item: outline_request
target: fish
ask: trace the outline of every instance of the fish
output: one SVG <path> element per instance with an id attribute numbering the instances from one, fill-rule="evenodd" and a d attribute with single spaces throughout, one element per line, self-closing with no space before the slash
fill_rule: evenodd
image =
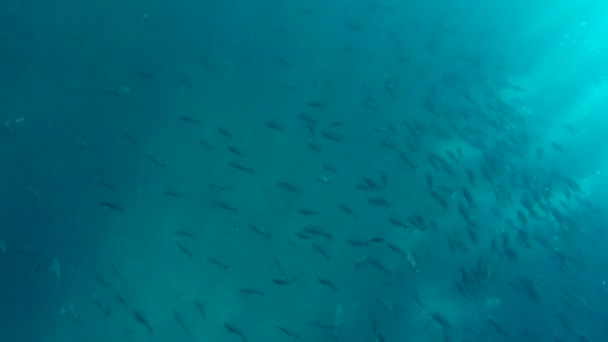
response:
<path id="1" fill-rule="evenodd" d="M 163 190 L 163 195 L 164 195 L 168 197 L 172 197 L 176 198 L 181 196 L 181 195 L 178 191 L 172 190 L 165 190 L 164 192 Z"/>
<path id="2" fill-rule="evenodd" d="M 123 305 L 125 309 L 130 310 L 129 307 L 128 303 L 126 299 L 120 292 L 116 291 L 114 291 L 114 296 L 117 301 L 122 305 Z"/>
<path id="3" fill-rule="evenodd" d="M 266 294 L 260 290 L 248 287 L 239 287 L 237 290 L 242 293 L 246 295 L 256 295 L 262 297 L 266 297 Z"/>
<path id="4" fill-rule="evenodd" d="M 234 325 L 230 323 L 226 322 L 223 324 L 225 329 L 230 333 L 239 336 L 242 340 L 243 342 L 247 342 L 247 339 L 243 332 L 238 328 Z"/>
<path id="5" fill-rule="evenodd" d="M 206 260 L 211 263 L 216 265 L 224 269 L 225 270 L 226 270 L 230 267 L 227 264 L 223 263 L 217 259 L 213 257 L 208 256 L 207 258 L 206 256 Z"/>
<path id="6" fill-rule="evenodd" d="M 193 240 L 197 240 L 198 238 L 195 234 L 188 230 L 182 229 L 177 231 L 176 231 L 172 234 L 175 236 L 181 237 L 185 237 Z"/>
<path id="7" fill-rule="evenodd" d="M 320 227 L 316 226 L 308 226 L 303 228 L 299 231 L 309 234 L 309 235 L 320 236 L 324 237 L 328 239 L 332 239 L 333 235 L 325 231 Z"/>
<path id="8" fill-rule="evenodd" d="M 152 335 L 154 332 L 151 326 L 147 320 L 144 316 L 142 312 L 135 310 L 131 310 L 133 316 L 136 321 L 145 327 L 150 335 Z"/>
<path id="9" fill-rule="evenodd" d="M 175 240 L 173 240 L 173 244 L 174 242 L 180 250 L 189 258 L 192 259 L 193 257 L 193 255 L 190 249 L 180 242 Z"/>
<path id="10" fill-rule="evenodd" d="M 343 137 L 340 133 L 328 131 L 321 131 L 321 136 L 322 136 L 326 139 L 335 142 L 341 142 L 343 138 Z"/>
<path id="11" fill-rule="evenodd" d="M 250 167 L 245 166 L 237 162 L 231 161 L 227 163 L 229 164 L 228 165 L 237 170 L 242 171 L 246 173 L 252 174 L 254 173 L 254 169 Z"/>
<path id="12" fill-rule="evenodd" d="M 389 218 L 388 220 L 390 224 L 400 228 L 405 229 L 407 230 L 409 227 L 406 223 L 400 220 L 393 218 Z"/>
<path id="13" fill-rule="evenodd" d="M 277 58 L 278 63 L 282 65 L 283 66 L 287 67 L 291 67 L 294 65 L 292 64 L 283 58 L 279 58 L 281 57 Z"/>
<path id="14" fill-rule="evenodd" d="M 294 193 L 298 195 L 301 195 L 301 191 L 297 186 L 292 183 L 286 181 L 282 181 L 278 183 L 279 187 L 280 187 L 290 192 Z"/>
<path id="15" fill-rule="evenodd" d="M 96 180 L 97 184 L 98 184 L 110 190 L 113 190 L 113 185 L 106 181 L 101 179 L 98 179 Z"/>
<path id="16" fill-rule="evenodd" d="M 306 216 L 316 215 L 320 213 L 317 211 L 312 210 L 308 209 L 299 209 L 298 212 L 303 215 Z"/>
<path id="17" fill-rule="evenodd" d="M 288 329 L 278 325 L 276 325 L 276 328 L 283 333 L 288 336 L 293 338 L 298 339 L 300 338 L 300 335 Z"/>
<path id="18" fill-rule="evenodd" d="M 462 190 L 464 197 L 466 201 L 470 208 L 475 208 L 476 206 L 472 196 L 469 190 L 465 187 L 463 187 Z"/>
<path id="19" fill-rule="evenodd" d="M 235 147 L 231 146 L 228 146 L 227 149 L 232 153 L 240 157 L 245 157 L 245 154 Z"/>
<path id="20" fill-rule="evenodd" d="M 252 224 L 249 224 L 249 226 L 253 231 L 262 236 L 267 238 L 271 238 L 271 234 L 262 228 Z"/>
<path id="21" fill-rule="evenodd" d="M 196 124 L 201 124 L 201 121 L 192 117 L 186 116 L 180 116 L 180 120 L 184 121 L 184 122 Z"/>
<path id="22" fill-rule="evenodd" d="M 551 147 L 555 150 L 559 152 L 564 152 L 564 150 L 563 146 L 555 142 L 552 142 L 551 145 Z"/>
<path id="23" fill-rule="evenodd" d="M 100 201 L 99 204 L 105 209 L 110 209 L 118 212 L 122 214 L 125 214 L 125 209 L 118 205 L 110 202 L 104 201 Z"/>
<path id="24" fill-rule="evenodd" d="M 376 197 L 368 197 L 367 199 L 368 203 L 381 207 L 387 208 L 391 208 L 392 206 L 390 202 L 384 198 Z"/>
<path id="25" fill-rule="evenodd" d="M 277 123 L 273 121 L 266 121 L 265 123 L 266 127 L 282 132 L 285 132 L 285 128 Z"/>
<path id="26" fill-rule="evenodd" d="M 97 282 L 101 284 L 103 286 L 107 288 L 109 288 L 112 286 L 104 279 L 99 272 L 96 272 L 96 278 Z"/>
<path id="27" fill-rule="evenodd" d="M 134 146 L 139 147 L 140 144 L 139 143 L 135 138 L 128 133 L 124 132 L 122 132 L 123 137 L 129 142 L 134 145 Z"/>
<path id="28" fill-rule="evenodd" d="M 218 200 L 217 200 L 213 202 L 223 209 L 224 209 L 231 212 L 236 213 L 238 212 L 238 209 L 222 201 Z"/>
<path id="29" fill-rule="evenodd" d="M 92 299 L 95 303 L 98 309 L 106 316 L 110 316 L 111 314 L 111 310 L 109 306 L 105 300 L 98 295 L 94 293 L 93 295 L 92 293 Z"/>
<path id="30" fill-rule="evenodd" d="M 174 317 L 175 319 L 180 326 L 184 331 L 187 336 L 191 336 L 191 333 L 184 320 L 181 314 L 176 310 L 173 311 Z"/>
<path id="31" fill-rule="evenodd" d="M 206 312 L 205 308 L 199 300 L 195 300 L 195 306 L 197 310 L 202 317 L 202 318 L 206 320 L 207 319 Z"/>
<path id="32" fill-rule="evenodd" d="M 351 216 L 355 218 L 357 218 L 360 216 L 354 212 L 349 206 L 343 204 L 339 204 L 338 206 L 342 211 Z"/>
<path id="33" fill-rule="evenodd" d="M 150 154 L 145 154 L 145 157 L 154 164 L 164 169 L 167 169 L 167 164 L 163 162 L 162 162 L 157 158 L 154 156 Z"/>
<path id="34" fill-rule="evenodd" d="M 272 279 L 273 283 L 277 284 L 278 285 L 288 285 L 293 283 L 298 280 L 298 276 L 289 277 L 281 276 L 282 277 Z"/>
<path id="35" fill-rule="evenodd" d="M 333 290 L 333 291 L 337 292 L 337 288 L 330 280 L 322 278 L 317 278 L 317 279 L 321 284 L 326 286 Z"/>
<path id="36" fill-rule="evenodd" d="M 376 259 L 368 258 L 366 258 L 366 261 L 370 263 L 373 266 L 381 271 L 387 276 L 393 273 L 390 271 Z"/>
<path id="37" fill-rule="evenodd" d="M 313 151 L 319 153 L 321 152 L 321 147 L 317 144 L 311 143 L 307 143 L 306 146 Z"/>
<path id="38" fill-rule="evenodd" d="M 312 244 L 313 248 L 324 258 L 325 258 L 327 262 L 331 261 L 332 259 L 332 258 L 324 248 L 319 245 L 315 243 Z"/>
<path id="39" fill-rule="evenodd" d="M 217 128 L 216 131 L 221 135 L 225 137 L 225 138 L 232 139 L 234 138 L 232 134 L 224 129 L 220 128 Z"/>

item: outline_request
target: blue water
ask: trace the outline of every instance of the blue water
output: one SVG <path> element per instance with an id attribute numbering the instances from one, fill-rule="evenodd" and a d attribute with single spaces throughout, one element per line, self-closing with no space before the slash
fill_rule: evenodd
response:
<path id="1" fill-rule="evenodd" d="M 595 1 L 512 1 L 505 3 L 450 1 L 252 1 L 102 2 L 7 0 L 0 3 L 0 199 L 0 341 L 355 341 L 605 341 L 608 300 L 605 199 L 608 194 L 608 155 L 605 142 L 608 89 L 606 4 Z"/>

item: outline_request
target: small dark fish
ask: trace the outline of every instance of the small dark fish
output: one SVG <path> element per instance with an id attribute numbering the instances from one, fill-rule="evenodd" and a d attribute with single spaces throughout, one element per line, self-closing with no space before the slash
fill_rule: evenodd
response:
<path id="1" fill-rule="evenodd" d="M 247 167 L 237 162 L 231 161 L 227 164 L 233 168 L 237 170 L 245 172 L 251 174 L 253 174 L 254 171 L 253 168 L 249 167 Z"/>
<path id="2" fill-rule="evenodd" d="M 378 237 L 374 237 L 369 239 L 366 241 L 366 244 L 377 243 L 384 242 L 384 238 Z"/>
<path id="3" fill-rule="evenodd" d="M 252 224 L 249 224 L 249 226 L 252 230 L 258 234 L 267 238 L 271 238 L 271 234 L 266 231 L 262 228 L 259 227 Z"/>
<path id="4" fill-rule="evenodd" d="M 229 139 L 233 139 L 233 135 L 227 131 L 221 128 L 217 128 L 216 131 L 221 135 Z"/>
<path id="5" fill-rule="evenodd" d="M 199 312 L 203 319 L 207 319 L 206 312 L 204 307 L 200 301 L 199 300 L 195 300 L 195 303 L 194 303 L 197 310 Z"/>
<path id="6" fill-rule="evenodd" d="M 439 313 L 433 312 L 435 313 L 431 313 L 431 317 L 445 329 L 449 329 L 452 325 L 445 316 Z"/>
<path id="7" fill-rule="evenodd" d="M 340 204 L 339 207 L 342 211 L 353 217 L 357 218 L 360 216 L 354 212 L 351 208 L 343 204 Z"/>
<path id="8" fill-rule="evenodd" d="M 312 245 L 315 250 L 322 256 L 326 259 L 327 262 L 330 262 L 332 258 L 324 248 L 317 244 L 313 243 Z"/>
<path id="9" fill-rule="evenodd" d="M 112 203 L 105 201 L 100 201 L 99 204 L 105 209 L 109 209 L 120 212 L 122 214 L 126 213 L 125 212 L 124 208 L 121 207 L 113 203 Z"/>
<path id="10" fill-rule="evenodd" d="M 285 278 L 285 273 L 280 262 L 277 258 L 273 258 L 273 261 L 277 267 L 277 269 L 283 278 L 284 276 Z"/>
<path id="11" fill-rule="evenodd" d="M 317 211 L 306 209 L 301 209 L 297 211 L 304 216 L 307 216 L 316 215 L 320 213 Z"/>
<path id="12" fill-rule="evenodd" d="M 470 208 L 475 208 L 475 203 L 471 194 L 469 190 L 465 187 L 464 186 L 462 190 L 466 201 Z"/>
<path id="13" fill-rule="evenodd" d="M 178 241 L 173 240 L 173 241 L 178 247 L 188 258 L 192 259 L 193 255 L 191 251 L 184 245 Z"/>
<path id="14" fill-rule="evenodd" d="M 306 233 L 310 235 L 320 236 L 324 237 L 328 239 L 332 239 L 333 235 L 325 231 L 320 227 L 314 226 L 309 226 L 301 229 L 301 231 Z"/>
<path id="15" fill-rule="evenodd" d="M 553 149 L 559 152 L 564 152 L 564 148 L 559 144 L 555 142 L 552 142 L 551 145 Z"/>
<path id="16" fill-rule="evenodd" d="M 431 173 L 427 171 L 426 174 L 426 180 L 428 191 L 432 191 L 433 187 L 433 177 L 432 173 Z"/>
<path id="17" fill-rule="evenodd" d="M 299 195 L 301 194 L 301 190 L 296 186 L 290 182 L 282 181 L 280 183 L 279 181 L 279 186 L 284 189 L 288 191 L 296 194 Z"/>
<path id="18" fill-rule="evenodd" d="M 237 290 L 242 293 L 246 295 L 256 295 L 262 297 L 266 297 L 266 294 L 263 292 L 259 290 L 253 288 L 247 287 L 239 287 Z"/>
<path id="19" fill-rule="evenodd" d="M 153 334 L 153 330 L 151 326 L 140 311 L 135 310 L 131 310 L 132 314 L 136 321 L 144 326 L 148 331 L 151 336 Z"/>
<path id="20" fill-rule="evenodd" d="M 378 269 L 383 272 L 387 276 L 391 274 L 391 272 L 377 260 L 375 259 L 368 258 L 367 260 L 370 264 Z"/>
<path id="21" fill-rule="evenodd" d="M 366 200 L 371 204 L 382 207 L 386 208 L 390 208 L 391 206 L 390 202 L 387 200 L 383 198 L 375 197 L 366 198 L 368 199 Z"/>
<path id="22" fill-rule="evenodd" d="M 124 132 L 122 134 L 125 139 L 135 146 L 139 147 L 139 142 L 133 137 L 128 133 Z"/>
<path id="23" fill-rule="evenodd" d="M 406 253 L 399 247 L 393 244 L 389 243 L 386 245 L 393 251 L 398 254 L 401 258 L 406 259 L 407 259 Z"/>
<path id="24" fill-rule="evenodd" d="M 125 307 L 125 309 L 130 310 L 129 307 L 128 303 L 123 295 L 117 291 L 114 292 L 114 297 L 115 297 L 117 301 Z"/>
<path id="25" fill-rule="evenodd" d="M 155 73 L 148 71 L 138 71 L 137 74 L 145 78 L 154 78 L 156 76 Z"/>
<path id="26" fill-rule="evenodd" d="M 167 165 L 164 163 L 160 161 L 154 156 L 150 154 L 145 154 L 146 158 L 158 166 L 159 166 L 164 169 L 167 169 Z"/>
<path id="27" fill-rule="evenodd" d="M 333 332 L 336 327 L 332 324 L 328 323 L 318 320 L 310 320 L 305 322 L 308 324 L 319 328 L 330 330 Z"/>
<path id="28" fill-rule="evenodd" d="M 110 288 L 111 286 L 100 274 L 99 272 L 96 272 L 96 279 L 98 283 L 99 283 L 103 286 L 107 288 Z"/>
<path id="29" fill-rule="evenodd" d="M 124 279 L 121 272 L 120 271 L 117 266 L 113 263 L 111 265 L 112 269 L 117 276 L 121 283 L 122 284 L 124 283 Z"/>
<path id="30" fill-rule="evenodd" d="M 225 328 L 228 332 L 238 336 L 242 339 L 243 342 L 247 342 L 247 339 L 243 332 L 240 329 L 233 325 L 229 323 L 225 322 L 224 325 Z"/>
<path id="31" fill-rule="evenodd" d="M 173 190 L 167 190 L 163 191 L 163 193 L 165 196 L 172 197 L 176 198 L 181 196 L 182 195 L 178 192 Z"/>
<path id="32" fill-rule="evenodd" d="M 104 180 L 98 179 L 97 178 L 97 183 L 102 186 L 105 187 L 110 190 L 113 190 L 113 186 L 108 182 Z"/>
<path id="33" fill-rule="evenodd" d="M 313 151 L 319 153 L 321 152 L 321 147 L 319 145 L 311 143 L 307 143 L 307 147 Z"/>
<path id="34" fill-rule="evenodd" d="M 231 146 L 228 146 L 227 149 L 234 154 L 240 157 L 245 157 L 245 154 L 235 147 Z"/>
<path id="35" fill-rule="evenodd" d="M 176 231 L 172 234 L 175 236 L 177 236 L 189 238 L 193 240 L 197 240 L 198 238 L 195 234 L 187 230 L 183 229 L 181 230 Z"/>
<path id="36" fill-rule="evenodd" d="M 288 67 L 292 67 L 293 65 L 286 60 L 282 58 L 278 58 L 277 60 L 279 64 L 281 64 L 283 66 Z"/>
<path id="37" fill-rule="evenodd" d="M 297 339 L 300 338 L 300 335 L 293 332 L 292 331 L 285 328 L 277 325 L 276 328 L 282 332 L 286 335 L 293 338 Z"/>
<path id="38" fill-rule="evenodd" d="M 228 265 L 223 263 L 217 259 L 213 257 L 207 257 L 206 260 L 224 269 L 225 270 L 226 270 L 230 267 Z"/>
<path id="39" fill-rule="evenodd" d="M 467 177 L 469 182 L 471 186 L 475 186 L 475 176 L 472 170 L 467 168 L 466 171 Z"/>
<path id="40" fill-rule="evenodd" d="M 389 218 L 389 220 L 388 220 L 390 224 L 401 228 L 403 229 L 407 229 L 409 228 L 407 224 L 404 222 L 400 220 L 393 218 Z"/>
<path id="41" fill-rule="evenodd" d="M 265 124 L 267 127 L 278 131 L 283 132 L 285 131 L 285 128 L 277 123 L 272 121 L 266 121 Z"/>
<path id="42" fill-rule="evenodd" d="M 215 203 L 220 207 L 225 210 L 230 211 L 234 213 L 236 213 L 238 212 L 237 208 L 234 207 L 222 201 L 218 200 L 216 200 Z"/>
<path id="43" fill-rule="evenodd" d="M 207 149 L 207 150 L 211 151 L 215 151 L 215 147 L 207 140 L 202 138 L 200 140 L 201 145 Z"/>
<path id="44" fill-rule="evenodd" d="M 335 173 L 337 172 L 337 169 L 336 168 L 324 163 L 322 166 L 324 169 L 330 172 Z"/>
<path id="45" fill-rule="evenodd" d="M 95 303 L 97 307 L 105 316 L 109 316 L 111 315 L 111 311 L 110 307 L 106 301 L 98 295 L 93 293 L 92 298 Z"/>
<path id="46" fill-rule="evenodd" d="M 278 285 L 287 285 L 291 284 L 297 280 L 298 280 L 298 277 L 296 276 L 290 277 L 280 276 L 282 277 L 272 279 L 273 282 Z"/>
<path id="47" fill-rule="evenodd" d="M 183 329 L 187 336 L 191 336 L 191 333 L 186 324 L 183 318 L 180 313 L 176 310 L 174 310 L 173 313 L 174 313 L 174 317 L 177 322 L 181 327 Z"/>
<path id="48" fill-rule="evenodd" d="M 321 131 L 321 135 L 325 138 L 331 141 L 338 142 L 340 142 L 343 138 L 344 137 L 340 134 L 335 132 L 325 131 Z"/>
<path id="49" fill-rule="evenodd" d="M 187 116 L 180 116 L 180 119 L 183 121 L 188 123 L 201 124 L 201 121 L 197 119 Z"/>
<path id="50" fill-rule="evenodd" d="M 327 286 L 328 287 L 334 291 L 337 292 L 337 287 L 329 280 L 322 278 L 318 278 L 317 280 L 323 285 Z"/>
<path id="51" fill-rule="evenodd" d="M 491 324 L 495 329 L 498 333 L 506 337 L 511 337 L 515 336 L 513 334 L 508 332 L 502 328 L 494 318 L 490 316 L 488 316 L 488 320 L 489 320 Z"/>

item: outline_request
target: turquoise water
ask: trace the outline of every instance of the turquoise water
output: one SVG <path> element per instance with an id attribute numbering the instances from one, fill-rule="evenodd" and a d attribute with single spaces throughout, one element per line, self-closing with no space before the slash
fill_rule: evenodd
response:
<path id="1" fill-rule="evenodd" d="M 451 1 L 280 1 L 58 2 L 4 0 L 0 5 L 0 138 L 2 205 L 0 211 L 0 338 L 4 341 L 504 341 L 604 341 L 608 302 L 605 198 L 608 190 L 606 152 L 608 75 L 604 15 L 608 6 L 594 1 L 480 3 Z"/>

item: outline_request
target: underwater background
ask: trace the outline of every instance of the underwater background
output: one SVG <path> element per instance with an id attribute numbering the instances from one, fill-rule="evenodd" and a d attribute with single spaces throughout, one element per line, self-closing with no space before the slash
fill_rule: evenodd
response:
<path id="1" fill-rule="evenodd" d="M 299 1 L 76 1 L 4 0 L 0 2 L 0 197 L 0 340 L 5 341 L 425 341 L 604 341 L 608 339 L 608 253 L 607 248 L 608 136 L 608 1 L 513 1 L 327 0 Z"/>

